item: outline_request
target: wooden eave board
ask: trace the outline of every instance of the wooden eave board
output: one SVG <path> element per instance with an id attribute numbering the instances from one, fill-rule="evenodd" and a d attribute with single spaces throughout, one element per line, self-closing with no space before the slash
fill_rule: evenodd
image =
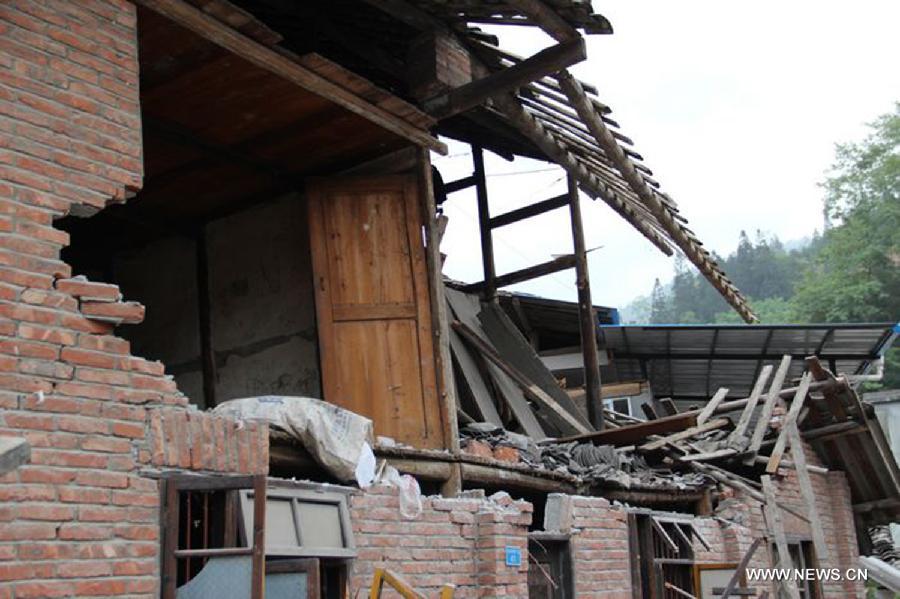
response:
<path id="1" fill-rule="evenodd" d="M 534 438 L 539 439 L 547 436 L 533 409 L 520 388 L 513 380 L 496 366 L 489 363 L 488 368 L 491 378 L 525 433 Z M 467 325 L 487 342 L 491 342 L 482 329 L 477 315 L 480 310 L 480 303 L 476 297 L 450 288 L 446 289 L 447 299 L 456 318 Z"/>
<path id="2" fill-rule="evenodd" d="M 503 424 L 486 383 L 469 349 L 456 331 L 450 327 L 449 331 L 449 340 L 452 354 L 462 373 L 463 382 L 472 398 L 480 413 L 478 415 L 482 420 L 499 426 Z M 452 310 L 448 304 L 448 310 Z"/>
<path id="3" fill-rule="evenodd" d="M 546 367 L 521 333 L 499 305 L 495 303 L 482 304 L 482 309 L 478 317 L 483 329 L 494 346 L 503 358 L 549 395 L 564 409 L 591 431 L 592 428 L 585 415 L 580 412 L 571 397 L 562 389 L 554 376 Z M 545 410 L 545 418 L 554 424 L 555 428 L 562 430 L 573 430 L 550 410 Z"/>

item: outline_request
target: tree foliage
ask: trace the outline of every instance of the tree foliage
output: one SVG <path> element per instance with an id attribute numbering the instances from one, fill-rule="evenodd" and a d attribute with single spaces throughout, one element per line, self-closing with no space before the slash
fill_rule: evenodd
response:
<path id="1" fill-rule="evenodd" d="M 880 117 L 870 125 L 871 132 L 863 141 L 837 145 L 834 162 L 823 183 L 825 212 L 830 226 L 801 248 L 789 250 L 775 237 L 756 231 L 753 238 L 742 230 L 737 249 L 725 258 L 714 256 L 749 300 L 763 323 L 896 322 L 900 316 L 900 106 L 898 102 L 893 112 Z M 711 286 L 682 259 L 676 259 L 673 281 L 665 286 L 657 278 L 649 302 L 649 318 L 651 323 L 738 323 L 740 319 Z M 891 350 L 885 384 L 900 387 L 900 350 Z M 639 298 L 645 307 L 648 298 Z"/>

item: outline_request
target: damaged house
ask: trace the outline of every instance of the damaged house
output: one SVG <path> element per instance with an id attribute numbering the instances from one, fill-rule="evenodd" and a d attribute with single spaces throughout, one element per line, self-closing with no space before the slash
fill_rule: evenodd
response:
<path id="1" fill-rule="evenodd" d="M 869 527 L 897 519 L 900 475 L 871 407 L 861 401 L 853 385 L 874 360 L 848 367 L 824 354 L 841 333 L 779 338 L 751 325 L 736 333 L 768 338 L 747 374 L 722 367 L 725 332 L 688 344 L 686 361 L 706 369 L 690 398 L 654 395 L 693 366 L 678 364 L 669 335 L 663 357 L 641 356 L 636 340 L 605 327 L 616 323 L 592 302 L 579 202 L 602 201 L 664 253 L 682 252 L 749 324 L 753 310 L 693 233 L 591 86 L 576 80 L 566 69 L 585 59 L 584 35 L 609 34 L 612 26 L 584 0 L 410 0 L 302 2 L 266 0 L 9 0 L 0 11 L 0 597 L 355 597 L 399 586 L 404 596 L 653 598 L 744 596 L 862 597 L 863 581 L 850 577 L 776 584 L 746 579 L 746 566 L 855 569 Z M 491 231 L 554 209 L 570 212 L 573 253 L 514 272 L 496 272 Z M 483 152 L 548 161 L 569 179 L 568 193 L 498 214 L 488 200 Z M 442 204 L 467 187 L 475 190 L 484 278 L 474 285 L 445 281 L 441 271 Z M 504 287 L 568 268 L 577 271 L 578 304 L 515 296 Z M 528 57 L 513 56 L 487 25 L 528 27 L 545 32 L 552 44 Z M 472 176 L 445 181 L 429 157 L 447 150 L 444 138 L 471 145 Z M 665 376 L 652 369 L 653 359 L 669 360 Z"/>

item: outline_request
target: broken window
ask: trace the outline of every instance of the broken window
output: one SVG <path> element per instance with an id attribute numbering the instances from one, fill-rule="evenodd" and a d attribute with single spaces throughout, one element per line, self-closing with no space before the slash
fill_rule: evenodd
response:
<path id="1" fill-rule="evenodd" d="M 815 556 L 813 543 L 809 540 L 796 540 L 787 542 L 788 551 L 791 559 L 791 564 L 783 566 L 778 562 L 778 552 L 776 547 L 772 544 L 771 553 L 773 557 L 773 567 L 778 568 L 784 567 L 796 570 L 804 570 L 808 568 L 815 568 L 817 563 Z M 821 597 L 821 590 L 818 581 L 814 580 L 807 580 L 803 581 L 798 581 L 801 599 L 817 599 Z"/>
<path id="2" fill-rule="evenodd" d="M 569 540 L 567 535 L 552 533 L 534 532 L 529 534 L 528 551 L 528 599 L 574 599 L 574 580 Z"/>
<path id="3" fill-rule="evenodd" d="M 694 539 L 708 550 L 709 544 L 695 528 L 690 517 L 656 512 L 635 512 L 630 515 L 631 537 L 637 540 L 638 550 L 633 556 L 633 566 L 639 573 L 640 584 L 634 595 L 649 599 L 678 599 L 683 596 L 681 591 L 693 594 L 694 587 L 694 554 L 693 543 Z M 635 575 L 635 585 L 639 576 Z"/>
<path id="4" fill-rule="evenodd" d="M 236 597 L 249 597 L 261 599 L 262 585 L 263 551 L 255 551 L 253 540 L 259 538 L 264 522 L 250 533 L 251 542 L 242 546 L 238 541 L 236 525 L 237 513 L 234 491 L 249 487 L 265 492 L 265 478 L 261 476 L 220 476 L 176 475 L 163 480 L 163 524 L 162 594 L 165 599 L 189 599 L 214 595 L 225 598 L 228 592 L 237 593 Z M 250 508 L 260 510 L 262 505 Z"/>

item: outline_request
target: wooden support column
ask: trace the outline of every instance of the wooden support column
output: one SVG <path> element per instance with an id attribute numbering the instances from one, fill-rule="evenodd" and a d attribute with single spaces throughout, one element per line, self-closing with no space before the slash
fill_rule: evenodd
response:
<path id="1" fill-rule="evenodd" d="M 494 260 L 491 226 L 483 154 L 483 149 L 479 146 L 472 145 L 472 151 L 477 201 L 484 279 L 482 290 L 483 296 L 486 301 L 493 301 L 496 297 L 496 285 L 495 281 L 496 275 Z"/>
<path id="2" fill-rule="evenodd" d="M 574 248 L 579 317 L 588 420 L 597 431 L 604 429 L 603 407 L 601 393 L 601 382 L 596 334 L 596 317 L 591 296 L 585 238 L 577 182 L 570 174 L 567 178 L 568 182 L 569 204 Z"/>
<path id="3" fill-rule="evenodd" d="M 206 230 L 202 225 L 196 238 L 196 277 L 198 297 L 198 316 L 204 404 L 206 409 L 211 409 L 217 405 L 216 386 L 217 375 L 213 339 L 211 309 L 211 299 L 209 279 L 209 257 Z"/>
<path id="4" fill-rule="evenodd" d="M 433 190 L 431 163 L 428 149 L 418 148 L 417 170 L 426 241 L 426 260 L 428 272 L 428 284 L 431 307 L 437 381 L 443 410 L 442 417 L 444 424 L 446 447 L 454 454 L 459 453 L 459 439 L 457 421 L 457 398 L 450 351 L 450 338 L 440 252 L 440 234 L 436 214 L 437 210 Z M 457 469 L 457 477 L 451 476 L 441 493 L 447 496 L 454 496 L 460 491 L 460 482 Z"/>

